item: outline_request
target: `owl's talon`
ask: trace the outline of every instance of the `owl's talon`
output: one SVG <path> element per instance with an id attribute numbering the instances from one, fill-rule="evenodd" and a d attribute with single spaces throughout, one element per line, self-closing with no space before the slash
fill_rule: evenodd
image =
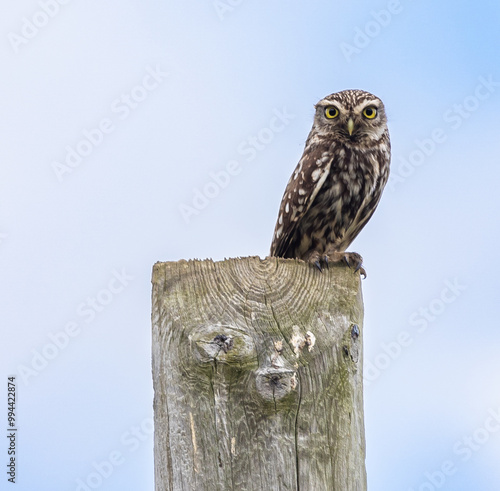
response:
<path id="1" fill-rule="evenodd" d="M 360 275 L 364 276 L 363 277 L 363 279 L 365 279 L 367 275 L 365 270 L 362 265 L 362 263 L 359 263 L 356 267 L 354 271 L 357 272 L 359 271 Z"/>
<path id="2" fill-rule="evenodd" d="M 324 260 L 327 265 L 332 262 L 339 263 L 343 263 L 355 272 L 359 272 L 366 279 L 366 272 L 363 266 L 363 258 L 358 253 L 352 252 L 348 252 L 330 251 L 324 256 Z"/>
<path id="3" fill-rule="evenodd" d="M 325 255 L 323 258 L 323 260 L 325 264 L 326 268 L 329 268 L 329 260 L 328 255 Z"/>
<path id="4" fill-rule="evenodd" d="M 355 253 L 345 253 L 344 257 L 346 261 L 349 265 L 349 267 L 354 268 L 354 272 L 358 272 L 358 270 L 361 276 L 362 274 L 365 279 L 367 277 L 366 272 L 364 268 L 363 267 L 363 259 L 359 254 Z"/>
<path id="5" fill-rule="evenodd" d="M 322 272 L 322 268 L 319 260 L 316 260 L 314 263 L 314 264 L 318 269 L 321 273 Z"/>

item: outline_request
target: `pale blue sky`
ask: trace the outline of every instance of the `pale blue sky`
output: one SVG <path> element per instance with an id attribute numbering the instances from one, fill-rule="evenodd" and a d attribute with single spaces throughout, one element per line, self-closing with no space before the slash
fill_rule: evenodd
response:
<path id="1" fill-rule="evenodd" d="M 493 0 L 462 4 L 449 0 L 349 2 L 276 2 L 244 0 L 218 13 L 212 0 L 191 2 L 111 0 L 104 2 L 19 1 L 4 7 L 0 25 L 3 76 L 0 82 L 2 145 L 0 149 L 0 303 L 4 343 L 0 345 L 1 375 L 18 374 L 18 491 L 77 490 L 79 479 L 103 490 L 153 490 L 152 393 L 150 358 L 150 274 L 154 261 L 267 254 L 283 189 L 302 152 L 317 100 L 345 88 L 361 88 L 377 94 L 386 104 L 393 147 L 392 180 L 373 219 L 351 247 L 364 256 L 368 277 L 363 283 L 365 306 L 365 407 L 369 491 L 489 491 L 500 489 L 500 382 L 500 334 L 497 321 L 499 220 L 500 4 Z M 118 463 L 99 484 L 94 464 L 114 458 Z M 282 130 L 270 133 L 266 129 L 277 112 L 285 115 Z M 223 189 L 213 181 L 228 165 L 234 172 Z M 186 219 L 179 209 L 198 204 L 200 210 Z M 85 156 L 68 164 L 64 160 L 78 149 Z M 250 150 L 254 137 L 265 140 Z M 51 353 L 53 343 L 63 346 Z"/>

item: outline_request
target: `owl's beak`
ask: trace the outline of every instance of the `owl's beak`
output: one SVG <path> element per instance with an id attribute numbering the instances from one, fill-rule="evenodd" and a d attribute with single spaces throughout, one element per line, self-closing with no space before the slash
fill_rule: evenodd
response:
<path id="1" fill-rule="evenodd" d="M 349 133 L 349 134 L 351 137 L 354 129 L 354 122 L 352 118 L 349 118 L 347 125 L 347 129 Z"/>

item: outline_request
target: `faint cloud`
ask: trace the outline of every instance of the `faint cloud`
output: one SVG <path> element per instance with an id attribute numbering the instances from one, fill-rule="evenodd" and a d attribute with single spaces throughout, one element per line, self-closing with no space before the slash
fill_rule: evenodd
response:
<path id="1" fill-rule="evenodd" d="M 63 182 L 65 176 L 73 173 L 83 162 L 88 157 L 104 142 L 107 136 L 115 131 L 117 126 L 113 121 L 113 117 L 104 117 L 94 127 L 88 128 L 84 128 L 77 142 L 72 145 L 66 145 L 64 156 L 62 159 L 52 161 L 51 166 L 59 182 Z M 169 74 L 163 71 L 158 63 L 155 67 L 147 66 L 144 74 L 140 82 L 132 87 L 128 92 L 122 94 L 111 102 L 110 107 L 110 113 L 118 115 L 119 120 L 125 120 L 149 97 L 150 93 L 158 88 Z"/>
<path id="2" fill-rule="evenodd" d="M 472 114 L 479 109 L 483 101 L 489 99 L 497 90 L 500 86 L 500 82 L 493 80 L 493 75 L 486 76 L 488 77 L 480 76 L 478 82 L 472 94 L 468 95 L 459 103 L 454 104 L 443 113 L 443 121 L 448 124 L 448 128 L 437 127 L 433 129 L 428 137 L 414 141 L 415 145 L 413 150 L 409 153 L 407 157 L 398 157 L 396 164 L 392 164 L 392 167 L 388 183 L 388 188 L 394 191 L 399 183 L 404 183 L 408 178 L 414 174 L 417 168 L 421 166 L 434 154 L 438 147 L 446 141 L 449 135 L 450 130 L 456 130 L 460 128 L 465 120 L 471 117 Z"/>
<path id="3" fill-rule="evenodd" d="M 59 14 L 61 6 L 69 4 L 71 0 L 40 0 L 38 3 L 40 9 L 35 12 L 28 17 L 22 17 L 20 30 L 17 32 L 10 31 L 7 35 L 10 44 L 15 54 L 17 54 L 22 46 L 26 45 L 37 36 L 39 32 L 45 28 L 50 22 L 54 18 Z"/>
<path id="4" fill-rule="evenodd" d="M 361 53 L 364 49 L 370 45 L 373 39 L 379 36 L 384 29 L 390 25 L 395 15 L 401 13 L 403 8 L 399 0 L 390 0 L 387 4 L 385 9 L 378 11 L 371 11 L 371 15 L 372 19 L 368 21 L 361 27 L 356 27 L 354 31 L 354 35 L 350 43 L 344 42 L 340 43 L 340 48 L 346 60 L 351 63 L 353 56 Z"/>
<path id="5" fill-rule="evenodd" d="M 230 160 L 223 168 L 216 171 L 209 172 L 207 182 L 202 186 L 198 188 L 193 188 L 192 197 L 189 203 L 180 203 L 177 208 L 186 224 L 190 223 L 193 217 L 199 215 L 201 211 L 208 207 L 211 202 L 218 197 L 221 191 L 229 186 L 233 177 L 237 176 L 243 171 L 243 167 L 240 161 L 236 160 Z M 235 151 L 243 157 L 246 163 L 253 161 L 257 157 L 258 153 L 263 151 L 267 146 L 271 144 L 277 133 L 281 132 L 289 125 L 291 120 L 295 118 L 295 115 L 288 113 L 287 108 L 279 109 L 275 108 L 267 126 L 259 130 L 256 134 L 248 136 L 247 138 L 240 142 Z"/>

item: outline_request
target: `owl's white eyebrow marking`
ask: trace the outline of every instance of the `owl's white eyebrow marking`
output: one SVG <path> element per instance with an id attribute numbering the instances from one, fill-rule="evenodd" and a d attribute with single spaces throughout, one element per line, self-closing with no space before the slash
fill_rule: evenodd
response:
<path id="1" fill-rule="evenodd" d="M 377 99 L 371 99 L 363 101 L 360 105 L 366 106 L 368 105 L 372 105 L 378 107 L 379 107 L 381 101 Z"/>

